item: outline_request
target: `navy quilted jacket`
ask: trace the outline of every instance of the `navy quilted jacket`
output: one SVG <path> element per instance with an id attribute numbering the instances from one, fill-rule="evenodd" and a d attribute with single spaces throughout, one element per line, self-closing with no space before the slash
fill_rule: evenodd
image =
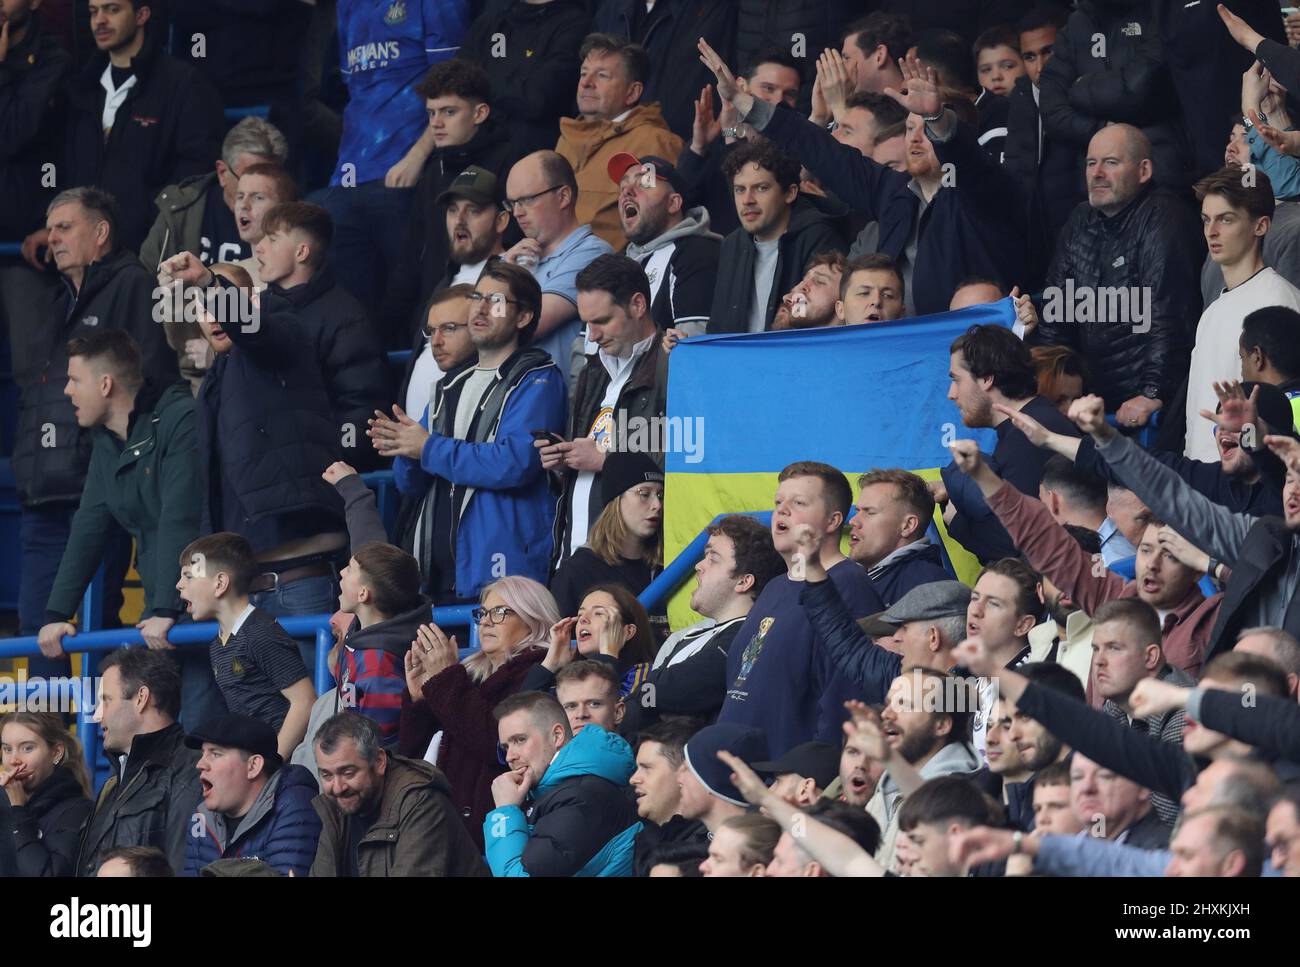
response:
<path id="1" fill-rule="evenodd" d="M 249 812 L 232 831 L 223 815 L 213 813 L 201 802 L 187 833 L 184 876 L 197 876 L 203 867 L 216 860 L 226 858 L 254 858 L 263 860 L 285 876 L 292 869 L 296 876 L 307 876 L 315 856 L 322 823 L 311 801 L 320 793 L 317 781 L 306 767 L 291 764 L 284 766 L 272 776 Z"/>

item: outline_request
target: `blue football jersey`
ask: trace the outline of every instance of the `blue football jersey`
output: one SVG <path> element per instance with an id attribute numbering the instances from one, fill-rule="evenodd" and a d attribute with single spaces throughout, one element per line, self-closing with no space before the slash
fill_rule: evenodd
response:
<path id="1" fill-rule="evenodd" d="M 422 134 L 428 121 L 423 100 L 411 89 L 433 63 L 455 56 L 466 29 L 468 16 L 466 0 L 338 0 L 338 20 L 341 68 L 349 92 L 338 161 L 330 184 L 362 183 L 383 179 L 389 169 L 401 159 Z"/>

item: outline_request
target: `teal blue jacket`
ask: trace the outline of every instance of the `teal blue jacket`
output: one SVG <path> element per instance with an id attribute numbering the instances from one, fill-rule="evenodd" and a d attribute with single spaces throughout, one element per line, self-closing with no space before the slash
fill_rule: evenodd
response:
<path id="1" fill-rule="evenodd" d="M 627 783 L 636 767 L 632 749 L 621 736 L 589 725 L 558 751 L 533 792 L 527 812 L 519 806 L 499 807 L 488 814 L 483 825 L 487 860 L 494 876 L 633 876 L 633 846 L 641 827 Z"/>

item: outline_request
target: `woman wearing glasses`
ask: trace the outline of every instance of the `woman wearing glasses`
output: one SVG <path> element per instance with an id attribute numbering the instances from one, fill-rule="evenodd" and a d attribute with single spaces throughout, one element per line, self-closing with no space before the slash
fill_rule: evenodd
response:
<path id="1" fill-rule="evenodd" d="M 479 630 L 480 650 L 460 661 L 457 641 L 432 623 L 421 626 L 405 658 L 407 693 L 403 697 L 398 748 L 402 754 L 430 759 L 442 769 L 452 786 L 453 800 L 480 849 L 483 845 L 483 821 L 494 805 L 490 783 L 506 769 L 498 754 L 497 727 L 492 709 L 502 700 L 519 690 L 525 676 L 546 654 L 550 627 L 560 619 L 553 597 L 544 586 L 528 578 L 510 575 L 487 586 L 473 615 Z"/>
<path id="2" fill-rule="evenodd" d="M 599 481 L 604 509 L 590 529 L 587 541 L 556 571 L 550 586 L 562 615 L 574 615 L 589 590 L 599 585 L 618 584 L 635 596 L 645 589 L 663 567 L 663 473 L 648 454 L 636 452 L 611 452 L 606 457 Z M 662 606 L 656 609 L 657 624 L 667 623 L 660 616 L 666 614 Z"/>

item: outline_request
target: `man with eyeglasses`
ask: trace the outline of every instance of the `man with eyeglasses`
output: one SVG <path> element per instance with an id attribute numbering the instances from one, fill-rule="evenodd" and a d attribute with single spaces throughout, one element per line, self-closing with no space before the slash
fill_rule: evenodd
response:
<path id="1" fill-rule="evenodd" d="M 475 358 L 476 352 L 469 336 L 470 295 L 475 291 L 473 284 L 460 283 L 436 290 L 431 297 L 424 324 L 417 335 L 404 377 L 403 389 L 398 395 L 405 403 L 406 413 L 423 413 L 430 402 L 434 387 L 450 373 L 456 375 Z"/>
<path id="2" fill-rule="evenodd" d="M 594 234 L 591 227 L 580 223 L 576 213 L 578 186 L 571 164 L 554 151 L 538 151 L 520 160 L 511 170 L 507 180 L 506 206 L 513 214 L 525 238 L 505 253 L 504 260 L 530 270 L 542 290 L 541 312 L 532 343 L 549 353 L 560 369 L 567 386 L 572 385 L 582 365 L 583 344 L 580 338 L 581 321 L 578 317 L 576 279 L 579 272 L 598 256 L 612 252 L 611 245 Z"/>
<path id="3" fill-rule="evenodd" d="M 476 600 L 484 586 L 503 575 L 521 575 L 545 583 L 548 573 L 555 502 L 533 443 L 533 430 L 557 432 L 565 425 L 566 396 L 562 377 L 552 360 L 532 343 L 542 311 L 542 293 L 536 280 L 523 268 L 499 260 L 488 263 L 474 291 L 470 295 L 469 338 L 478 355 L 477 364 L 440 380 L 419 424 L 396 405 L 393 420 L 377 412 L 368 432 L 381 455 L 394 457 L 394 477 L 399 490 L 420 500 L 410 544 L 435 604 L 461 603 Z"/>

